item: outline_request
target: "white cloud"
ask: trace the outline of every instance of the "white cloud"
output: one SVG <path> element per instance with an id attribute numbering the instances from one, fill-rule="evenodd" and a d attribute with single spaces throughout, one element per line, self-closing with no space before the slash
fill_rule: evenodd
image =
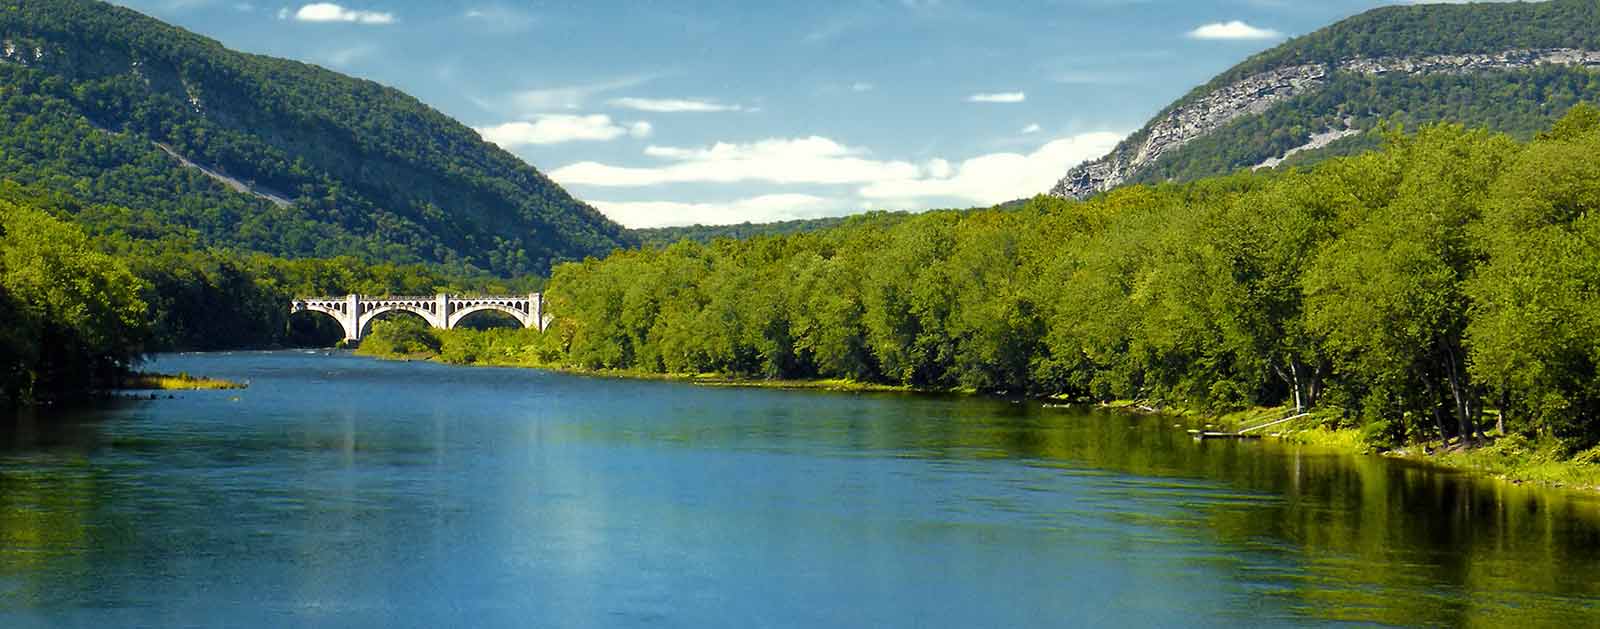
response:
<path id="1" fill-rule="evenodd" d="M 671 162 L 659 167 L 624 167 L 591 162 L 579 162 L 552 171 L 549 176 L 565 185 L 583 185 L 607 187 L 635 187 L 688 182 L 727 183 L 759 181 L 782 184 L 856 184 L 887 180 L 915 179 L 919 173 L 917 165 L 902 161 L 878 161 L 866 157 L 866 151 L 846 146 L 825 137 L 812 136 L 804 138 L 776 138 L 746 144 L 720 143 L 702 148 L 651 146 L 645 149 L 646 155 Z"/>
<path id="2" fill-rule="evenodd" d="M 980 93 L 970 95 L 967 99 L 969 102 L 980 103 L 1019 103 L 1025 101 L 1026 97 L 1025 92 L 1018 91 L 1018 92 Z"/>
<path id="3" fill-rule="evenodd" d="M 1282 38 L 1282 34 L 1275 30 L 1255 27 L 1239 20 L 1224 22 L 1219 22 L 1202 25 L 1189 32 L 1187 36 L 1194 39 L 1211 40 L 1266 40 Z"/>
<path id="4" fill-rule="evenodd" d="M 654 80 L 654 76 L 637 75 L 583 84 L 525 90 L 514 92 L 504 97 L 492 99 L 473 99 L 477 104 L 487 110 L 519 116 L 527 115 L 532 112 L 544 112 L 561 109 L 577 109 L 584 106 L 588 99 L 600 94 L 633 87 Z"/>
<path id="5" fill-rule="evenodd" d="M 334 3 L 315 3 L 302 6 L 294 14 L 294 18 L 299 21 L 312 22 L 345 22 L 380 25 L 393 23 L 395 19 L 393 13 L 349 9 Z M 286 14 L 280 12 L 280 17 Z"/>
<path id="6" fill-rule="evenodd" d="M 912 206 L 913 200 L 928 198 L 952 198 L 983 205 L 999 203 L 1036 194 L 1048 189 L 1070 168 L 1080 163 L 1106 154 L 1122 139 L 1123 133 L 1095 132 L 1053 140 L 1030 154 L 1006 153 L 987 154 L 966 160 L 956 167 L 930 167 L 922 169 L 920 176 L 877 180 L 860 189 L 859 194 L 864 198 L 899 201 Z"/>
<path id="7" fill-rule="evenodd" d="M 637 122 L 625 127 L 614 122 L 609 116 L 601 114 L 581 115 L 552 114 L 538 116 L 532 121 L 516 121 L 493 126 L 475 128 L 482 138 L 509 150 L 522 146 L 555 144 L 578 141 L 608 141 L 627 135 L 642 137 L 650 135 L 653 129 L 649 122 Z"/>
<path id="8" fill-rule="evenodd" d="M 1031 123 L 1021 129 L 1020 133 L 1025 134 L 1032 134 L 1040 132 L 1042 128 L 1039 124 L 1035 123 Z"/>
<path id="9" fill-rule="evenodd" d="M 799 193 L 765 195 L 726 202 L 692 203 L 665 201 L 619 202 L 587 201 L 612 219 L 630 228 L 654 227 L 699 224 L 730 224 L 744 222 L 766 222 L 842 214 L 860 209 L 846 201 Z"/>
<path id="10" fill-rule="evenodd" d="M 744 111 L 744 107 L 737 105 L 724 104 L 706 100 L 676 99 L 659 99 L 628 97 L 612 99 L 609 103 L 616 107 L 656 113 L 707 112 L 719 112 Z"/>
<path id="11" fill-rule="evenodd" d="M 876 88 L 873 83 L 860 81 L 853 83 L 850 87 L 851 91 L 858 92 L 866 92 L 871 91 Z"/>
<path id="12" fill-rule="evenodd" d="M 523 31 L 534 25 L 537 20 L 534 16 L 516 9 L 500 5 L 487 5 L 467 9 L 462 15 L 466 19 L 481 23 L 490 31 L 505 33 Z"/>

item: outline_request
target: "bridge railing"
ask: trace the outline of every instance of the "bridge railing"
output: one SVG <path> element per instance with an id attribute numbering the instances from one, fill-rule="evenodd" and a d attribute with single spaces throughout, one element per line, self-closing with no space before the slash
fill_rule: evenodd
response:
<path id="1" fill-rule="evenodd" d="M 382 296 L 360 295 L 361 301 L 431 301 L 437 298 L 437 295 L 414 296 Z M 507 300 L 526 299 L 524 295 L 464 295 L 450 294 L 448 298 L 452 301 L 481 300 Z M 346 301 L 349 295 L 340 295 L 338 296 L 318 296 L 296 297 L 294 301 L 310 302 L 315 301 Z"/>

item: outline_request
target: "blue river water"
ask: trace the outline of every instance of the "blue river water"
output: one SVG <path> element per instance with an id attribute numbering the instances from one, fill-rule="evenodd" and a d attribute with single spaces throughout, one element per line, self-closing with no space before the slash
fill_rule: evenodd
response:
<path id="1" fill-rule="evenodd" d="M 586 378 L 540 371 L 375 361 L 338 352 L 160 355 L 149 368 L 249 381 L 243 391 L 190 392 L 63 414 L 31 413 L 0 429 L 0 627 L 809 627 L 1312 626 L 1342 621 L 1364 625 L 1600 626 L 1600 503 L 1588 496 L 1520 487 L 1377 458 L 1332 455 L 1271 443 L 1197 443 L 1164 419 L 978 398 L 697 387 L 678 383 Z"/>

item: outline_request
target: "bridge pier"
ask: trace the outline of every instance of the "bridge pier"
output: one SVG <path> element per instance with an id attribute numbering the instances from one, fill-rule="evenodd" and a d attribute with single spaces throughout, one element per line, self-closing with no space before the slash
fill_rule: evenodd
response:
<path id="1" fill-rule="evenodd" d="M 359 342 L 368 332 L 372 323 L 379 317 L 389 312 L 404 311 L 420 316 L 432 327 L 439 329 L 452 329 L 471 314 L 486 310 L 496 310 L 510 315 L 526 328 L 545 330 L 548 324 L 540 293 L 531 293 L 525 296 L 457 296 L 442 293 L 429 297 L 397 297 L 375 298 L 354 294 L 339 298 L 297 298 L 291 303 L 290 314 L 307 311 L 318 312 L 334 318 L 342 327 L 347 342 Z"/>
<path id="2" fill-rule="evenodd" d="M 346 316 L 340 321 L 345 330 L 346 335 L 344 340 L 350 342 L 358 342 L 362 335 L 360 322 L 361 304 L 361 297 L 357 294 L 349 294 L 347 298 L 347 305 Z"/>

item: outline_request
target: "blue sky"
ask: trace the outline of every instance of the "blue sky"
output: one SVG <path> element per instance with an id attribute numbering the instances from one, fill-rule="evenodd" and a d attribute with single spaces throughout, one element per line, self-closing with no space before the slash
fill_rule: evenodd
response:
<path id="1" fill-rule="evenodd" d="M 629 227 L 773 220 L 847 214 L 869 209 L 920 209 L 985 205 L 1041 193 L 1076 162 L 1099 156 L 1169 102 L 1251 54 L 1349 15 L 1396 1 L 1372 0 L 1055 0 L 1051 1 L 887 0 L 830 2 L 725 2 L 464 0 L 340 0 L 336 3 L 247 0 L 120 0 L 122 4 L 211 37 L 239 50 L 297 59 L 399 88 L 469 125 L 549 175 L 577 196 Z"/>

